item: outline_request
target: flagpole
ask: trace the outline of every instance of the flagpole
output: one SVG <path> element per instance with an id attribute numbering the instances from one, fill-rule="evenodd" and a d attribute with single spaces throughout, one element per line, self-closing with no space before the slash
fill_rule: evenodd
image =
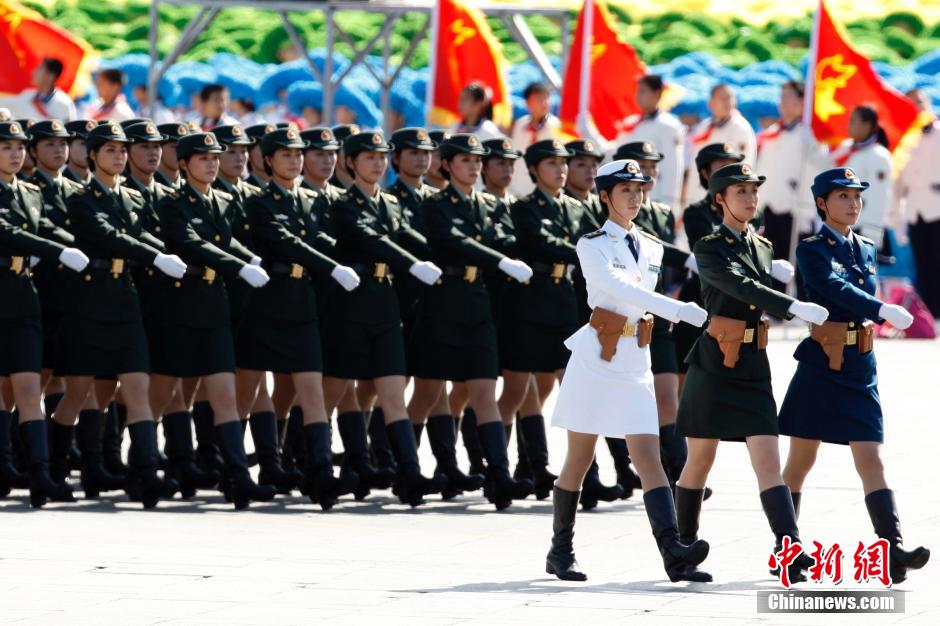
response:
<path id="1" fill-rule="evenodd" d="M 580 79 L 579 94 L 578 119 L 576 125 L 580 122 L 586 126 L 587 120 L 581 117 L 587 114 L 590 104 L 591 72 L 591 55 L 593 28 L 593 16 L 594 0 L 585 0 L 582 12 L 583 17 L 582 24 L 581 74 Z"/>
<path id="2" fill-rule="evenodd" d="M 437 60 L 437 50 L 439 37 L 440 17 L 440 4 L 441 0 L 437 0 L 430 15 L 431 37 L 429 67 L 429 74 L 426 89 L 426 128 L 432 128 L 431 118 L 434 106 L 435 90 L 435 80 Z"/>

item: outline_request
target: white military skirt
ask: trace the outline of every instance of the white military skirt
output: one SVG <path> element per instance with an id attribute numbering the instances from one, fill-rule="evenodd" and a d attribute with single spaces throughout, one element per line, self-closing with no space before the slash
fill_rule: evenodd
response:
<path id="1" fill-rule="evenodd" d="M 614 437 L 642 434 L 659 435 L 659 428 L 649 347 L 639 348 L 636 337 L 620 337 L 616 352 L 610 363 L 600 357 L 601 347 L 594 329 L 586 324 L 564 342 L 571 354 L 558 395 L 551 421 L 552 426 L 580 433 Z"/>

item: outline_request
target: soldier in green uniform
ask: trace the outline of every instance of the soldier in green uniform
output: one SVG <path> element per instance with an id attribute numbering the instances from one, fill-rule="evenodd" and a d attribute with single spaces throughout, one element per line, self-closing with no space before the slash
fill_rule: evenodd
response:
<path id="1" fill-rule="evenodd" d="M 700 239 L 694 247 L 704 302 L 709 315 L 708 329 L 696 342 L 686 359 L 689 367 L 678 410 L 677 435 L 688 437 L 689 456 L 676 486 L 676 503 L 681 541 L 685 542 L 696 537 L 705 484 L 720 440 L 745 441 L 758 481 L 762 505 L 780 550 L 782 538 L 787 535 L 796 543 L 800 542 L 791 495 L 781 476 L 778 445 L 779 430 L 766 349 L 768 324 L 762 317 L 764 310 L 781 318 L 796 318 L 819 325 L 829 316 L 826 309 L 816 304 L 798 301 L 771 288 L 774 271 L 772 243 L 755 233 L 749 224 L 760 206 L 758 188 L 766 178 L 754 174 L 746 163 L 735 163 L 716 170 L 709 180 L 709 197 L 722 211 L 722 224 L 717 231 Z M 798 556 L 788 572 L 794 581 L 814 561 L 805 553 Z"/>
<path id="2" fill-rule="evenodd" d="M 504 385 L 499 405 L 504 424 L 510 426 L 525 397 L 533 375 L 547 374 L 560 379 L 569 356 L 563 342 L 578 328 L 578 304 L 571 273 L 577 262 L 575 244 L 582 231 L 583 210 L 578 202 L 563 192 L 568 170 L 567 159 L 572 155 L 558 139 L 535 142 L 525 151 L 525 161 L 536 188 L 530 195 L 513 204 L 510 209 L 520 256 L 535 272 L 527 284 L 507 283 L 503 296 L 505 306 L 500 348 L 500 363 L 503 370 Z M 529 456 L 536 496 L 547 498 L 555 477 L 544 467 L 534 465 L 535 461 Z M 530 415 L 525 423 L 524 441 L 534 442 L 544 437 L 544 419 L 539 411 Z M 537 447 L 548 449 L 540 441 Z"/>
<path id="3" fill-rule="evenodd" d="M 589 140 L 575 140 L 565 144 L 565 148 L 573 155 L 568 158 L 568 173 L 564 192 L 579 203 L 582 209 L 582 234 L 594 232 L 601 228 L 606 220 L 598 195 L 595 191 L 595 181 L 597 170 L 604 156 L 597 145 Z M 614 457 L 618 480 L 617 484 L 606 486 L 600 480 L 599 467 L 595 459 L 591 464 L 582 484 L 580 502 L 587 511 L 596 507 L 599 501 L 610 502 L 631 496 L 634 484 L 631 473 L 624 473 L 624 466 L 629 471 L 629 457 L 624 458 L 626 444 L 624 439 L 608 438 L 608 445 Z M 572 274 L 578 302 L 578 318 L 581 325 L 589 321 L 591 314 L 584 276 L 577 265 Z M 543 376 L 536 376 L 540 405 L 545 402 L 554 385 L 554 378 Z M 636 486 L 640 483 L 637 477 Z M 621 482 L 622 477 L 627 484 Z M 615 157 L 619 159 L 630 157 Z"/>
<path id="4" fill-rule="evenodd" d="M 35 162 L 29 152 L 27 151 L 22 168 L 16 176 L 22 180 L 29 181 L 34 176 L 36 168 Z M 15 120 L 20 126 L 20 128 L 25 130 L 28 136 L 29 133 L 29 129 L 39 120 L 32 118 L 22 118 Z"/>
<path id="5" fill-rule="evenodd" d="M 158 125 L 157 129 L 160 134 L 167 138 L 162 147 L 160 166 L 154 176 L 157 182 L 172 189 L 179 189 L 183 184 L 177 157 L 177 145 L 181 138 L 187 136 L 192 132 L 187 124 L 180 122 L 178 123 L 167 123 Z"/>
<path id="6" fill-rule="evenodd" d="M 482 169 L 482 157 L 488 153 L 474 134 L 453 134 L 440 145 L 443 171 L 449 182 L 448 187 L 424 201 L 419 208 L 419 222 L 428 240 L 432 259 L 444 270 L 439 283 L 426 289 L 419 303 L 418 316 L 410 347 L 410 356 L 415 377 L 415 391 L 408 409 L 413 422 L 421 424 L 427 420 L 428 437 L 440 471 L 448 476 L 449 493 L 476 490 L 483 485 L 482 475 L 464 475 L 458 468 L 455 454 L 456 426 L 446 402 L 445 384 L 448 379 L 465 383 L 477 421 L 477 431 L 487 463 L 488 496 L 498 509 L 508 507 L 514 499 L 523 499 L 532 492 L 531 480 L 516 481 L 510 476 L 505 433 L 496 403 L 496 380 L 499 374 L 497 335 L 488 290 L 483 279 L 484 274 L 499 272 L 519 282 L 531 279 L 532 271 L 525 263 L 510 258 L 496 250 L 497 231 L 491 217 L 492 206 L 475 187 Z M 442 398 L 445 408 L 438 407 Z"/>
<path id="7" fill-rule="evenodd" d="M 47 500 L 74 502 L 71 488 L 62 479 L 54 480 L 51 476 L 46 422 L 41 407 L 41 375 L 43 355 L 40 302 L 30 276 L 30 257 L 34 256 L 47 265 L 61 263 L 74 272 L 84 270 L 89 260 L 80 250 L 67 246 L 71 237 L 42 215 L 43 196 L 38 186 L 16 179 L 26 157 L 27 136 L 18 122 L 0 122 L 0 271 L 0 298 L 4 304 L 0 309 L 0 381 L 11 384 L 13 402 L 18 410 L 19 432 L 26 452 L 28 476 L 25 485 L 30 489 L 30 502 L 33 507 L 42 507 Z M 11 435 L 12 410 L 0 395 L 0 495 L 5 496 L 11 489 L 24 487 L 24 478 L 12 464 Z M 66 453 L 71 444 L 70 430 L 67 440 L 56 444 L 65 446 Z"/>
<path id="8" fill-rule="evenodd" d="M 260 147 L 260 140 L 267 134 L 274 131 L 277 127 L 273 124 L 267 123 L 262 123 L 249 126 L 244 129 L 246 135 L 252 142 L 251 146 L 248 151 L 248 165 L 249 175 L 247 181 L 250 184 L 261 189 L 265 187 L 269 179 L 264 169 L 264 161 Z"/>
<path id="9" fill-rule="evenodd" d="M 318 127 L 301 131 L 301 139 L 308 143 L 308 147 L 304 153 L 304 167 L 302 185 L 307 188 L 322 192 L 327 202 L 326 207 L 338 200 L 345 191 L 329 182 L 335 171 L 338 161 L 338 155 L 341 145 L 330 128 Z M 326 232 L 331 232 L 332 226 L 329 214 L 321 215 L 321 222 Z"/>
<path id="10" fill-rule="evenodd" d="M 424 183 L 435 189 L 440 190 L 444 189 L 448 184 L 446 179 L 442 176 L 441 161 L 439 150 L 431 151 L 431 162 L 427 173 L 424 178 Z M 432 142 L 439 144 L 451 134 L 447 131 L 443 130 L 431 130 L 428 134 Z"/>
<path id="11" fill-rule="evenodd" d="M 249 476 L 240 416 L 235 403 L 235 356 L 230 307 L 223 277 L 239 277 L 254 288 L 260 288 L 269 281 L 268 273 L 260 267 L 261 259 L 234 238 L 227 216 L 232 207 L 233 196 L 212 188 L 219 171 L 219 154 L 225 150 L 212 133 L 194 133 L 180 139 L 177 148 L 177 157 L 187 181 L 179 191 L 159 202 L 158 212 L 167 248 L 181 255 L 188 265 L 185 274 L 165 290 L 161 315 L 151 334 L 153 357 L 153 395 L 155 407 L 168 402 L 179 379 L 200 378 L 213 412 L 217 439 L 226 462 L 222 488 L 238 509 L 247 508 L 252 500 L 267 501 L 274 497 L 276 488 L 257 484 Z"/>
<path id="12" fill-rule="evenodd" d="M 322 388 L 322 360 L 316 296 L 311 274 L 325 274 L 347 291 L 358 288 L 360 278 L 353 269 L 340 265 L 319 250 L 319 215 L 315 207 L 320 193 L 295 184 L 303 170 L 303 152 L 308 145 L 293 128 L 274 131 L 264 136 L 261 147 L 270 181 L 263 193 L 248 200 L 246 207 L 256 247 L 264 256 L 264 266 L 273 278 L 269 283 L 249 295 L 236 341 L 239 395 L 245 407 L 251 406 L 254 395 L 267 371 L 290 376 L 302 414 L 307 457 L 305 493 L 325 510 L 332 508 L 338 496 L 355 488 L 359 478 L 355 471 L 347 472 L 341 480 L 333 476 L 329 422 L 325 409 Z M 273 411 L 267 423 L 261 423 L 261 413 L 252 414 L 252 433 L 264 471 L 266 457 L 276 456 L 276 430 Z M 361 434 L 360 448 L 368 455 L 364 422 L 359 430 Z M 362 462 L 368 469 L 368 459 L 363 457 Z"/>
<path id="13" fill-rule="evenodd" d="M 340 146 L 335 170 L 333 175 L 330 180 L 330 184 L 347 191 L 353 183 L 353 175 L 348 169 L 346 164 L 344 147 L 345 141 L 349 136 L 360 133 L 360 127 L 355 124 L 340 124 L 332 128 L 333 135 Z"/>
<path id="14" fill-rule="evenodd" d="M 62 173 L 64 177 L 81 184 L 90 182 L 91 174 L 87 166 L 87 150 L 85 144 L 85 140 L 89 131 L 98 125 L 95 120 L 73 120 L 64 124 L 66 131 L 70 134 L 67 166 Z"/>
<path id="15" fill-rule="evenodd" d="M 404 222 L 397 197 L 382 192 L 378 185 L 387 167 L 387 154 L 393 149 L 379 133 L 362 133 L 348 136 L 344 144 L 345 165 L 354 177 L 354 184 L 332 208 L 337 241 L 334 258 L 357 271 L 362 279 L 360 286 L 352 292 L 337 292 L 331 295 L 324 314 L 324 386 L 327 406 L 334 406 L 352 380 L 373 380 L 397 463 L 397 493 L 402 500 L 413 506 L 421 505 L 424 495 L 440 492 L 447 484 L 443 474 L 429 480 L 421 475 L 417 455 L 417 442 L 406 411 L 404 400 L 406 381 L 405 350 L 397 295 L 392 282 L 394 273 L 409 273 L 428 285 L 433 285 L 441 276 L 441 270 L 433 263 L 421 261 L 411 250 L 426 248 L 427 240 Z"/>
<path id="16" fill-rule="evenodd" d="M 140 215 L 145 203 L 142 195 L 121 182 L 127 162 L 127 145 L 131 141 L 118 124 L 106 123 L 93 128 L 86 139 L 90 167 L 95 175 L 93 181 L 67 201 L 70 227 L 78 246 L 92 258 L 88 267 L 80 276 L 71 277 L 69 304 L 62 321 L 61 358 L 57 364 L 66 378 L 66 392 L 55 412 L 51 424 L 54 442 L 57 432 L 71 432 L 80 411 L 82 419 L 93 419 L 99 429 L 101 404 L 93 388 L 95 380 L 115 377 L 121 386 L 131 444 L 125 489 L 132 500 L 141 500 L 145 508 L 153 508 L 161 497 L 170 497 L 180 488 L 174 479 L 159 479 L 157 468 L 156 428 L 149 400 L 149 350 L 138 293 L 131 270 L 132 263 L 154 268 L 171 276 L 181 276 L 186 266 L 178 257 L 161 252 L 162 243 L 145 230 Z M 93 471 L 82 476 L 86 496 L 93 497 L 107 484 L 107 475 Z M 63 455 L 53 446 L 53 460 Z"/>

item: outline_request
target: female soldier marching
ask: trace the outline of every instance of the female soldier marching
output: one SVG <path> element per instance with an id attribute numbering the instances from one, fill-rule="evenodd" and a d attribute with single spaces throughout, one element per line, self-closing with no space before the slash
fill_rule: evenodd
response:
<path id="1" fill-rule="evenodd" d="M 874 321 L 885 321 L 902 330 L 911 325 L 913 318 L 902 306 L 885 303 L 874 297 L 877 285 L 875 273 L 878 249 L 874 241 L 854 233 L 852 227 L 858 224 L 862 207 L 862 192 L 870 187 L 852 169 L 838 168 L 817 174 L 812 187 L 818 214 L 825 223 L 816 235 L 803 240 L 797 247 L 797 261 L 809 300 L 826 307 L 832 314 L 822 326 L 813 326 L 811 336 L 800 343 L 794 356 L 799 362 L 780 411 L 780 432 L 791 437 L 789 454 L 783 474 L 798 514 L 803 482 L 814 464 L 820 442 L 849 444 L 865 494 L 865 503 L 877 535 L 890 541 L 889 575 L 895 584 L 905 581 L 907 569 L 921 569 L 930 557 L 928 548 L 904 549 L 893 491 L 887 486 L 881 456 L 884 435 L 882 407 L 878 391 L 876 364 L 872 348 Z"/>
<path id="2" fill-rule="evenodd" d="M 719 168 L 709 180 L 709 198 L 724 212 L 720 230 L 697 241 L 694 250 L 702 286 L 702 295 L 711 319 L 706 332 L 696 342 L 686 359 L 689 369 L 679 404 L 676 435 L 688 437 L 689 456 L 676 486 L 676 504 L 682 541 L 692 541 L 696 537 L 705 483 L 720 440 L 745 441 L 757 477 L 762 505 L 780 549 L 783 536 L 789 536 L 795 544 L 800 542 L 791 496 L 780 475 L 777 418 L 766 351 L 767 323 L 762 317 L 763 310 L 782 318 L 798 317 L 807 322 L 822 323 L 828 314 L 824 307 L 796 300 L 771 288 L 773 277 L 785 283 L 792 279 L 792 270 L 781 262 L 773 263 L 771 242 L 753 233 L 748 226 L 758 208 L 758 188 L 766 178 L 755 176 L 747 164 L 739 163 Z M 790 567 L 789 574 L 793 580 L 803 575 L 799 571 L 812 565 L 812 559 L 803 552 Z"/>
<path id="3" fill-rule="evenodd" d="M 572 352 L 555 406 L 551 425 L 568 429 L 568 454 L 553 491 L 554 514 L 552 547 L 547 556 L 546 571 L 564 580 L 586 580 L 575 559 L 572 542 L 580 485 L 593 460 L 598 436 L 625 436 L 645 489 L 644 503 L 669 580 L 710 581 L 711 576 L 694 568 L 708 555 L 708 544 L 700 540 L 680 544 L 672 493 L 660 460 L 657 413 L 648 348 L 653 321 L 647 310 L 672 321 L 683 320 L 698 327 L 705 322 L 706 312 L 694 303 L 683 303 L 655 292 L 664 250 L 656 239 L 642 232 L 632 223 L 641 205 L 642 185 L 651 179 L 642 174 L 635 160 L 617 160 L 598 169 L 596 186 L 609 217 L 601 229 L 582 237 L 577 244 L 578 259 L 585 277 L 589 301 L 593 309 L 591 320 L 564 343 Z"/>
<path id="4" fill-rule="evenodd" d="M 41 215 L 42 197 L 39 187 L 16 178 L 24 163 L 28 138 L 18 122 L 1 122 L 0 127 L 0 299 L 4 304 L 0 309 L 0 379 L 9 378 L 19 416 L 19 432 L 27 454 L 28 480 L 31 506 L 39 508 L 48 500 L 73 502 L 72 489 L 62 480 L 52 480 L 50 470 L 46 423 L 41 406 L 42 330 L 39 298 L 30 277 L 30 257 L 35 256 L 50 266 L 60 262 L 74 272 L 84 270 L 89 260 L 80 250 L 60 244 L 72 239 Z M 0 396 L 0 496 L 6 496 L 12 487 L 19 486 L 19 477 L 11 462 L 11 410 Z"/>

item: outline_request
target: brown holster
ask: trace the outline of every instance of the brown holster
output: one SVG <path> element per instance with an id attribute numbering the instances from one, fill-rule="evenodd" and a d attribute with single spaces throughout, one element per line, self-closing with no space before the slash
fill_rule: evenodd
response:
<path id="1" fill-rule="evenodd" d="M 739 359 L 740 348 L 742 343 L 751 343 L 756 340 L 758 350 L 764 350 L 768 344 L 769 322 L 765 319 L 759 320 L 755 335 L 755 329 L 748 329 L 745 321 L 717 315 L 712 317 L 707 330 L 708 334 L 717 341 L 723 356 L 723 366 L 730 368 L 735 367 Z"/>
<path id="2" fill-rule="evenodd" d="M 591 315 L 590 326 L 595 329 L 601 348 L 601 358 L 606 361 L 611 361 L 616 353 L 617 344 L 621 336 L 636 336 L 639 348 L 650 344 L 652 336 L 653 316 L 649 314 L 644 315 L 637 323 L 628 322 L 627 317 L 600 307 L 595 307 Z"/>
<path id="3" fill-rule="evenodd" d="M 865 354 L 873 350 L 874 324 L 870 321 L 863 322 L 857 329 L 849 329 L 848 323 L 827 321 L 820 325 L 812 325 L 811 338 L 819 343 L 829 360 L 829 369 L 840 372 L 844 359 L 844 346 L 858 345 L 859 354 Z"/>

